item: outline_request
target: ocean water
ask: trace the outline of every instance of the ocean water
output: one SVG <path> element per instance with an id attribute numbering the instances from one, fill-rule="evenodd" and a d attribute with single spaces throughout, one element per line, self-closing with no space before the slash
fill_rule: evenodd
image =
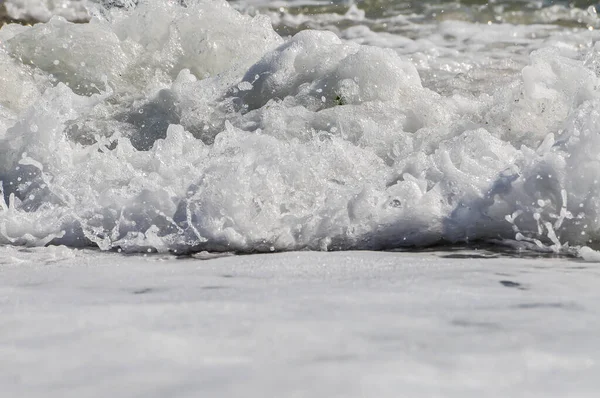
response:
<path id="1" fill-rule="evenodd" d="M 186 397 L 318 397 L 507 398 L 595 398 L 599 387 L 600 342 L 597 331 L 600 326 L 599 267 L 561 258 L 507 258 L 491 251 L 406 253 L 373 252 L 292 252 L 245 256 L 226 256 L 205 261 L 159 254 L 145 257 L 59 247 L 27 248 L 0 246 L 0 382 L 4 396 L 25 398 Z"/>
<path id="2" fill-rule="evenodd" d="M 593 2 L 533 1 L 285 1 L 159 0 L 119 1 L 5 0 L 6 15 L 29 24 L 3 24 L 0 35 L 0 245 L 42 246 L 52 244 L 134 252 L 236 251 L 257 252 L 301 250 L 386 249 L 480 242 L 595 258 L 600 241 L 600 67 L 599 20 Z"/>
<path id="3" fill-rule="evenodd" d="M 267 397 L 596 397 L 599 389 L 600 268 L 579 259 L 540 255 L 544 251 L 600 261 L 600 185 L 599 22 L 593 2 L 509 1 L 334 1 L 0 0 L 0 343 L 0 389 L 6 397 Z M 340 249 L 415 249 L 389 252 Z M 229 252 L 283 252 L 243 256 Z"/>

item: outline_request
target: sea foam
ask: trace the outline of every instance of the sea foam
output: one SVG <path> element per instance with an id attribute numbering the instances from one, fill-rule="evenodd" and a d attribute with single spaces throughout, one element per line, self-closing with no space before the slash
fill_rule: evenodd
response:
<path id="1" fill-rule="evenodd" d="M 593 44 L 597 34 L 585 28 L 568 34 L 547 26 L 487 25 L 450 21 L 427 27 L 418 39 L 370 29 L 368 22 L 337 31 L 303 30 L 285 39 L 274 31 L 268 16 L 241 14 L 224 1 L 140 1 L 137 7 L 102 9 L 87 24 L 74 24 L 59 16 L 34 26 L 6 25 L 0 30 L 0 174 L 3 198 L 0 202 L 0 243 L 24 245 L 66 244 L 132 251 L 274 251 L 304 249 L 381 249 L 480 240 L 520 242 L 524 246 L 557 251 L 576 245 L 596 245 L 600 236 L 598 181 L 600 101 L 598 87 L 600 47 Z M 502 34 L 515 30 L 514 45 Z M 516 54 L 512 61 L 493 55 L 504 55 Z"/>
<path id="2" fill-rule="evenodd" d="M 19 20 L 24 20 L 47 21 L 54 16 L 61 16 L 70 20 L 77 21 L 83 21 L 89 19 L 89 15 L 87 6 L 93 3 L 87 0 L 5 0 L 5 5 L 7 13 L 10 17 Z"/>

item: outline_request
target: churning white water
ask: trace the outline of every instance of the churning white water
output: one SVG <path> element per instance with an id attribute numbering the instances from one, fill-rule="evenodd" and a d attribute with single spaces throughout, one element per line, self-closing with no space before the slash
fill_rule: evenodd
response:
<path id="1" fill-rule="evenodd" d="M 411 9 L 402 1 L 272 2 L 210 0 L 114 2 L 7 0 L 5 7 L 11 17 L 49 21 L 29 26 L 6 24 L 0 30 L 0 244 L 25 245 L 65 244 L 131 251 L 280 251 L 300 249 L 381 249 L 480 240 L 558 251 L 600 243 L 600 43 L 595 8 L 513 2 L 482 5 L 437 2 Z"/>

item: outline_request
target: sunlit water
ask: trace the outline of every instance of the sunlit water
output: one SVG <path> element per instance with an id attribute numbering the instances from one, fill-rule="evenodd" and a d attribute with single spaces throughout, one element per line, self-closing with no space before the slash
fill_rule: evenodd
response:
<path id="1" fill-rule="evenodd" d="M 49 0 L 6 0 L 6 11 L 12 19 L 49 21 L 28 26 L 6 23 L 0 31 L 0 177 L 3 199 L 0 203 L 0 240 L 1 244 L 95 246 L 105 250 L 186 252 L 202 250 L 253 252 L 305 249 L 387 249 L 482 241 L 545 251 L 594 255 L 586 246 L 597 247 L 600 237 L 600 186 L 598 180 L 600 161 L 600 52 L 597 11 L 586 2 L 474 1 L 463 2 L 349 1 L 184 1 L 94 2 Z"/>

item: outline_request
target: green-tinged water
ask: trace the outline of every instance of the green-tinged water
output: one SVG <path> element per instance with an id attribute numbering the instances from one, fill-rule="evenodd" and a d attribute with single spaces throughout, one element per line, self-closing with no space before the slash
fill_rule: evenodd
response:
<path id="1" fill-rule="evenodd" d="M 542 0 L 538 1 L 520 0 L 500 0 L 496 1 L 476 0 L 449 1 L 445 0 L 427 1 L 383 0 L 348 0 L 316 1 L 308 0 L 276 1 L 230 0 L 235 7 L 252 12 L 279 12 L 290 16 L 307 15 L 323 15 L 330 14 L 345 15 L 354 7 L 364 13 L 365 18 L 372 20 L 383 20 L 400 16 L 408 19 L 413 23 L 433 23 L 437 21 L 454 20 L 488 23 L 540 24 L 549 23 L 570 27 L 583 26 L 596 26 L 593 19 L 589 17 L 588 7 L 600 4 L 596 1 L 590 0 L 565 1 L 561 0 Z M 6 8 L 20 4 L 5 0 L 0 3 L 0 25 L 11 22 L 26 23 L 35 23 L 35 18 L 7 14 Z M 53 13 L 61 14 L 60 9 L 76 3 L 80 3 L 92 6 L 102 0 L 72 0 L 61 3 L 53 0 L 46 2 L 39 0 L 40 5 L 47 3 L 46 7 Z M 295 33 L 283 23 L 279 28 L 283 34 Z M 386 23 L 373 25 L 374 30 L 385 31 L 387 27 Z M 35 0 L 30 3 L 36 5 Z"/>
<path id="2" fill-rule="evenodd" d="M 413 23 L 434 23 L 446 20 L 454 20 L 485 23 L 542 24 L 554 24 L 567 27 L 597 27 L 597 23 L 588 7 L 598 5 L 597 1 L 553 1 L 501 0 L 497 1 L 475 0 L 453 1 L 439 1 L 370 0 L 298 1 L 245 1 L 231 1 L 235 6 L 246 10 L 253 9 L 259 12 L 278 12 L 292 16 L 314 16 L 330 14 L 346 15 L 354 7 L 362 12 L 367 20 L 385 20 L 399 17 Z M 388 30 L 389 24 L 374 22 L 372 29 L 380 31 Z M 277 27 L 285 34 L 296 33 L 287 24 L 283 23 Z M 311 22 L 297 28 L 316 28 L 315 22 Z"/>

